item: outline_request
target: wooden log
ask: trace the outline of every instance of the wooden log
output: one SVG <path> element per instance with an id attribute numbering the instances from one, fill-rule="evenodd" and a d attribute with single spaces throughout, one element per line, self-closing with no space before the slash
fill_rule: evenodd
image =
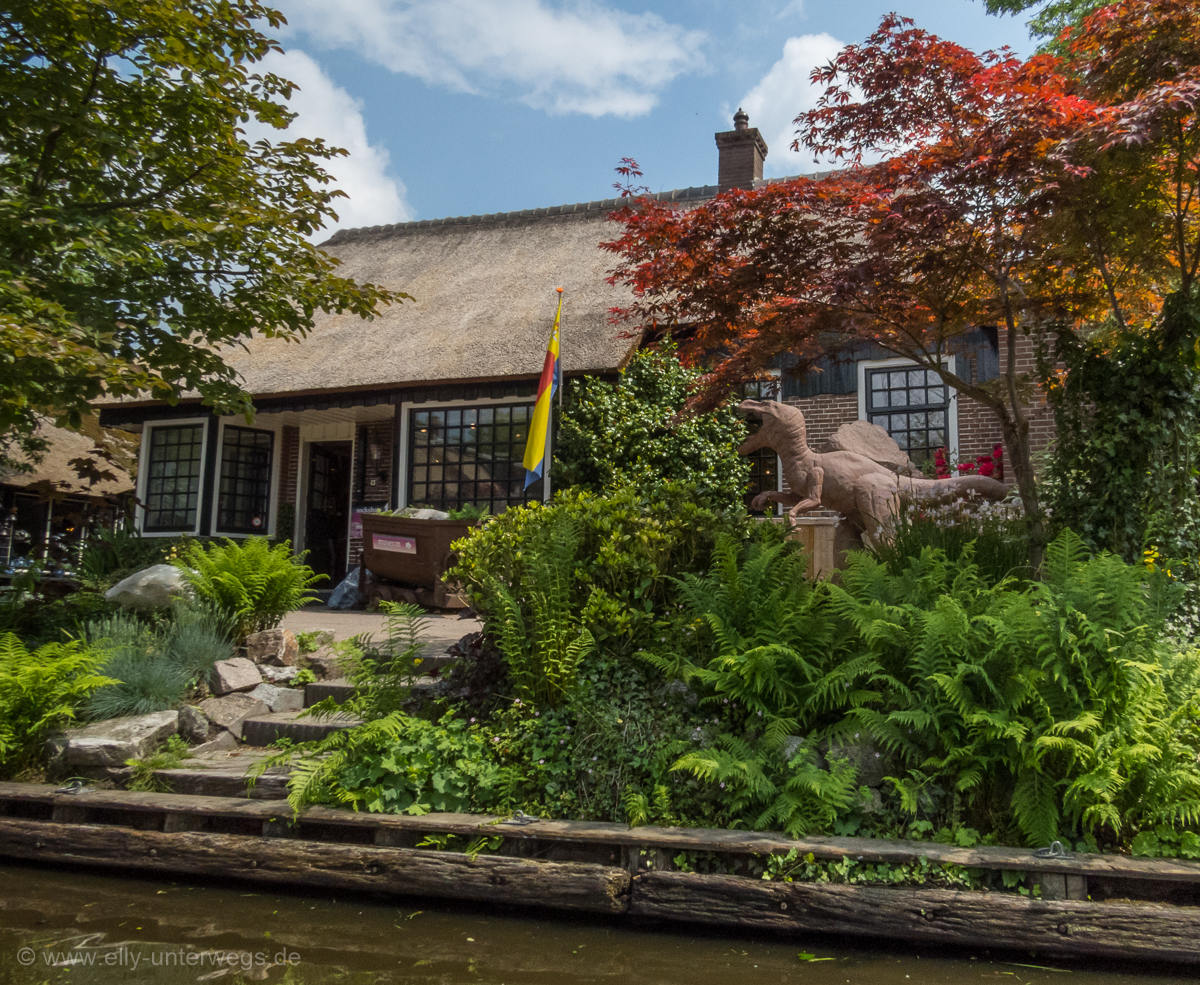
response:
<path id="1" fill-rule="evenodd" d="M 967 848 L 923 842 L 857 838 L 811 837 L 793 840 L 779 833 L 690 828 L 638 827 L 602 822 L 542 821 L 526 825 L 507 825 L 495 816 L 446 813 L 433 813 L 420 816 L 384 815 L 315 806 L 304 809 L 299 820 L 314 823 L 394 831 L 402 844 L 405 832 L 418 837 L 426 833 L 447 833 L 470 837 L 502 835 L 506 840 L 600 844 L 631 850 L 666 850 L 672 858 L 681 851 L 705 851 L 738 855 L 784 853 L 793 850 L 825 861 L 847 857 L 870 863 L 909 864 L 920 859 L 982 869 L 1026 871 L 1038 879 L 1044 873 L 1083 877 L 1083 883 L 1072 883 L 1077 892 L 1089 876 L 1151 882 L 1200 883 L 1200 863 L 1176 859 L 1132 858 L 1120 855 L 1076 854 L 1068 859 L 1036 858 L 1029 849 L 987 847 Z M 288 808 L 277 801 L 113 790 L 92 790 L 75 795 L 57 794 L 51 785 L 0 783 L 0 802 L 30 802 L 75 808 L 98 808 L 191 814 L 203 817 L 262 820 L 287 815 Z"/>
<path id="2" fill-rule="evenodd" d="M 918 887 L 887 887 L 768 881 L 736 876 L 649 872 L 637 876 L 631 889 L 630 916 L 733 927 L 765 929 L 794 934 L 825 933 L 980 947 L 1010 948 L 1044 955 L 1137 958 L 1200 964 L 1200 908 L 1170 906 L 1165 904 L 1038 900 L 1014 894 L 965 891 Z"/>
<path id="3" fill-rule="evenodd" d="M 0 817 L 0 856 L 150 872 L 243 878 L 257 882 L 387 893 L 409 896 L 474 900 L 521 906 L 551 906 L 559 909 L 612 914 L 623 913 L 628 905 L 629 875 L 619 868 L 587 864 L 550 862 L 483 855 L 473 858 L 463 853 L 312 842 L 288 839 L 222 835 L 203 832 L 164 833 L 101 825 L 69 825 Z"/>

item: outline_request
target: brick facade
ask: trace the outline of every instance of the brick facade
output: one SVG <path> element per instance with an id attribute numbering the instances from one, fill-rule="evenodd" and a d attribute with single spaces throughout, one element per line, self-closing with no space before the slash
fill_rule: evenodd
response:
<path id="1" fill-rule="evenodd" d="M 859 418 L 858 392 L 823 393 L 812 396 L 786 398 L 785 402 L 800 408 L 805 415 L 809 443 L 817 447 L 836 432 L 839 427 Z M 968 396 L 960 395 L 957 399 L 958 461 L 973 461 L 980 455 L 991 454 L 996 444 L 1004 444 L 1001 429 L 993 411 Z M 1053 414 L 1044 397 L 1039 392 L 1029 405 L 1031 447 L 1035 465 L 1053 441 L 1055 429 Z M 1017 368 L 1019 373 L 1036 373 L 1036 352 L 1032 337 L 1021 335 L 1017 341 Z M 1006 360 L 1007 331 L 1001 330 L 999 334 L 999 359 L 1002 367 Z M 975 378 L 977 360 L 972 359 L 965 371 Z M 1005 482 L 1013 486 L 1012 472 L 1006 460 Z"/>
<path id="2" fill-rule="evenodd" d="M 293 518 L 297 494 L 299 471 L 300 448 L 299 427 L 292 425 L 284 425 L 281 430 L 280 449 L 280 476 L 277 500 L 277 518 L 282 514 L 284 505 L 293 507 Z M 283 539 L 290 539 L 295 544 L 295 530 L 283 530 L 277 524 L 276 537 Z"/>
<path id="3" fill-rule="evenodd" d="M 361 425 L 357 428 L 355 439 L 352 508 L 360 506 L 375 508 L 385 508 L 394 501 L 392 487 L 393 421 L 382 421 Z M 349 542 L 348 570 L 358 566 L 362 551 L 362 539 L 353 536 Z"/>

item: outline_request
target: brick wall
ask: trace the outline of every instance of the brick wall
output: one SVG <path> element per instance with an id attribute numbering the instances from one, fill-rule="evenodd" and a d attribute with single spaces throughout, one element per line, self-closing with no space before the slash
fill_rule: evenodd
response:
<path id="1" fill-rule="evenodd" d="M 844 424 L 858 418 L 858 398 L 856 393 L 848 394 L 823 394 L 807 398 L 789 398 L 784 402 L 798 407 L 804 413 L 807 430 L 807 439 L 810 445 L 817 446 L 821 442 L 830 437 Z"/>
<path id="2" fill-rule="evenodd" d="M 296 507 L 300 452 L 299 427 L 285 424 L 282 429 L 280 440 L 280 479 L 277 500 L 277 518 L 281 508 L 286 505 Z M 294 530 L 290 531 L 281 529 L 277 526 L 276 535 L 281 538 L 291 539 L 295 541 Z"/>
<path id="3" fill-rule="evenodd" d="M 393 421 L 382 421 L 359 426 L 356 430 L 356 442 L 362 441 L 365 446 L 365 470 L 361 468 L 363 450 L 356 445 L 355 449 L 352 505 L 364 505 L 386 507 L 392 500 L 392 482 Z M 348 570 L 358 565 L 362 551 L 362 538 L 352 537 L 349 543 Z M 379 451 L 379 459 L 374 458 L 375 451 Z"/>

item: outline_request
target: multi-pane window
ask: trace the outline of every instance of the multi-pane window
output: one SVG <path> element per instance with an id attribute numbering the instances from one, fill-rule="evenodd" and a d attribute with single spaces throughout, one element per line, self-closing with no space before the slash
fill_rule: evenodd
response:
<path id="1" fill-rule="evenodd" d="M 464 407 L 411 411 L 408 503 L 415 506 L 428 506 L 443 510 L 458 508 L 469 503 L 496 513 L 508 507 L 542 499 L 543 480 L 524 489 L 525 473 L 522 465 L 534 404 Z"/>
<path id="2" fill-rule="evenodd" d="M 218 531 L 229 533 L 266 534 L 268 529 L 270 491 L 274 434 L 270 432 L 239 427 L 225 426 L 223 438 L 218 506 Z"/>
<path id="3" fill-rule="evenodd" d="M 936 372 L 917 367 L 889 367 L 867 370 L 867 415 L 870 422 L 883 426 L 914 463 L 919 465 L 948 443 L 949 390 Z"/>
<path id="4" fill-rule="evenodd" d="M 769 448 L 760 448 L 745 456 L 750 466 L 750 477 L 744 501 L 748 509 L 754 497 L 763 491 L 774 491 L 779 489 L 779 460 L 776 450 Z M 778 400 L 780 390 L 779 381 L 775 379 L 746 382 L 739 387 L 735 396 L 735 400 L 750 399 Z M 747 423 L 753 433 L 762 423 L 757 418 L 748 418 Z M 771 503 L 763 512 L 769 513 L 774 512 L 775 507 Z"/>
<path id="5" fill-rule="evenodd" d="M 199 500 L 204 434 L 204 424 L 178 425 L 151 428 L 143 529 L 150 532 L 171 531 L 189 531 L 195 529 Z"/>

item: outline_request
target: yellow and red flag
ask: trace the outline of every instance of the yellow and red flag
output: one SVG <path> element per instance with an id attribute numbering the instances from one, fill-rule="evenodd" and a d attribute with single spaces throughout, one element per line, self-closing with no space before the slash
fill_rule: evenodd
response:
<path id="1" fill-rule="evenodd" d="M 558 305 L 545 357 L 532 421 L 523 460 L 523 464 L 526 471 L 525 488 L 543 477 L 544 472 L 552 401 L 561 383 L 560 350 L 560 322 L 564 289 L 558 288 Z"/>

